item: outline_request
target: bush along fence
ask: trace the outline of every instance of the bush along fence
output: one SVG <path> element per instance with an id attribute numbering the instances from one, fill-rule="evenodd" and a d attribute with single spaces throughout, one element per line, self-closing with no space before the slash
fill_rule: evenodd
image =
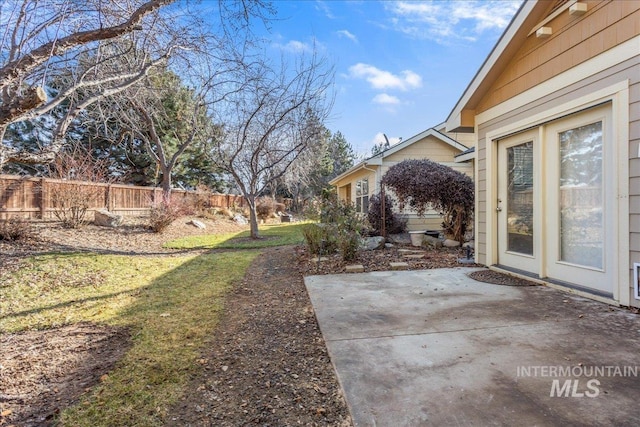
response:
<path id="1" fill-rule="evenodd" d="M 0 175 L 0 220 L 12 217 L 49 219 L 54 218 L 54 213 L 63 203 L 86 202 L 90 211 L 105 209 L 124 216 L 136 216 L 147 215 L 151 207 L 162 200 L 162 192 L 160 188 L 135 186 L 119 184 L 108 184 L 44 178 L 37 178 L 9 175 Z M 243 196 L 180 190 L 172 190 L 172 200 L 181 201 L 201 207 L 233 208 L 246 206 Z"/>

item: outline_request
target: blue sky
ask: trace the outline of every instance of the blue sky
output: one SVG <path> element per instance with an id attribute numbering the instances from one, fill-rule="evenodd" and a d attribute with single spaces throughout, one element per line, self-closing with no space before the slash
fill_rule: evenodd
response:
<path id="1" fill-rule="evenodd" d="M 294 54 L 311 51 L 314 46 L 335 65 L 335 104 L 327 127 L 333 131 L 341 131 L 357 153 L 368 154 L 375 142 L 380 141 L 384 132 L 393 143 L 401 137 L 406 139 L 445 120 L 447 116 L 521 4 L 521 0 L 475 1 L 452 0 L 416 1 L 336 1 L 318 0 L 294 1 L 276 0 L 272 3 L 277 11 L 277 18 L 271 25 L 269 51 L 278 56 L 282 50 Z"/>

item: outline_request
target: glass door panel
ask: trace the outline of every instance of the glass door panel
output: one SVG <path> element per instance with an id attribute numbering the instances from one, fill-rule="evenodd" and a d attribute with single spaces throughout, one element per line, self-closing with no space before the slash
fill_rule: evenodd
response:
<path id="1" fill-rule="evenodd" d="M 559 187 L 560 235 L 560 261 L 599 269 L 603 268 L 604 233 L 603 212 L 603 152 L 602 121 L 559 132 L 560 164 Z"/>
<path id="2" fill-rule="evenodd" d="M 507 148 L 507 239 L 507 251 L 529 255 L 533 255 L 534 228 L 533 223 L 533 144 L 531 141 Z"/>

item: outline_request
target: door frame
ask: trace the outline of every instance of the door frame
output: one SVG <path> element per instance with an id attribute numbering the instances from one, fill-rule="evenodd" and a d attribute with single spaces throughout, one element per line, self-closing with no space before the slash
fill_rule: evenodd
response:
<path id="1" fill-rule="evenodd" d="M 497 225 L 496 229 L 497 237 L 498 265 L 508 265 L 523 271 L 534 274 L 540 274 L 540 265 L 539 261 L 541 245 L 543 241 L 541 234 L 542 229 L 539 220 L 541 213 L 537 202 L 541 199 L 539 193 L 541 191 L 540 178 L 539 133 L 535 128 L 500 139 L 498 143 L 498 157 L 496 206 L 497 217 L 496 221 Z M 507 182 L 507 171 L 505 154 L 507 149 L 528 142 L 532 142 L 533 182 L 533 219 L 533 254 L 529 255 L 509 251 L 502 245 L 506 246 L 508 239 L 506 224 L 500 220 L 506 220 L 508 210 L 508 201 L 506 197 L 506 188 L 502 188 Z M 498 200 L 502 201 L 498 207 Z"/>
<path id="2" fill-rule="evenodd" d="M 569 282 L 569 277 L 576 283 L 594 293 L 600 293 L 604 295 L 612 295 L 614 286 L 612 274 L 615 269 L 615 232 L 615 195 L 617 194 L 614 174 L 615 166 L 614 160 L 615 148 L 612 136 L 612 130 L 611 104 L 606 104 L 600 107 L 595 107 L 583 112 L 543 125 L 546 139 L 545 144 L 548 159 L 545 180 L 550 180 L 544 188 L 549 188 L 544 198 L 549 201 L 544 215 L 547 222 L 545 247 L 549 249 L 545 253 L 547 268 L 545 274 L 555 279 Z M 602 198 L 604 238 L 602 253 L 602 267 L 591 267 L 560 260 L 561 247 L 562 243 L 559 238 L 561 225 L 559 212 L 560 202 L 560 166 L 558 133 L 596 122 L 602 122 L 603 157 L 602 162 Z M 592 275 L 600 276 L 591 286 L 587 284 L 594 279 Z M 603 279 L 608 286 L 597 285 Z"/>
<path id="3" fill-rule="evenodd" d="M 613 218 L 617 218 L 613 237 L 615 241 L 614 284 L 613 299 L 595 297 L 607 302 L 616 302 L 626 306 L 630 304 L 632 277 L 629 255 L 629 80 L 624 80 L 555 106 L 548 106 L 539 112 L 500 127 L 487 131 L 484 136 L 477 131 L 500 116 L 493 116 L 491 111 L 482 113 L 483 123 L 476 122 L 476 130 L 478 137 L 478 155 L 476 162 L 477 189 L 484 192 L 484 198 L 476 197 L 476 235 L 477 243 L 482 255 L 476 253 L 476 261 L 489 266 L 497 264 L 498 260 L 496 200 L 497 202 L 497 181 L 498 141 L 516 133 L 529 129 L 539 128 L 538 141 L 544 141 L 542 124 L 609 102 L 611 103 L 613 143 L 616 152 L 611 154 L 617 159 L 617 176 L 614 180 L 617 187 L 616 198 L 617 202 L 612 213 Z M 543 212 L 546 208 L 545 202 L 541 196 L 535 201 Z M 545 257 L 540 257 L 540 272 L 546 272 Z M 593 294 L 575 289 L 575 293 L 594 298 Z M 538 215 L 537 221 L 544 227 L 542 215 Z M 485 227 L 480 226 L 481 214 L 484 218 Z M 541 164 L 540 173 L 545 174 L 544 164 Z M 484 175 L 481 164 L 484 160 Z M 479 156 L 484 151 L 484 159 Z M 484 261 L 478 256 L 484 256 Z"/>

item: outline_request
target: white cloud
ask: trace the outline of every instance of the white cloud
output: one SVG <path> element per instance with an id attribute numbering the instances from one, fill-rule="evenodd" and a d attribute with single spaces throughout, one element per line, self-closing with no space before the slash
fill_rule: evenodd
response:
<path id="1" fill-rule="evenodd" d="M 412 88 L 417 88 L 422 86 L 422 78 L 414 72 L 409 70 L 402 71 L 398 76 L 388 71 L 381 70 L 371 65 L 362 63 L 358 63 L 349 68 L 349 73 L 351 77 L 364 79 L 370 83 L 373 88 L 378 89 L 397 89 L 406 91 Z"/>
<path id="2" fill-rule="evenodd" d="M 326 2 L 321 0 L 317 0 L 315 8 L 319 11 L 323 13 L 328 19 L 336 19 L 335 15 L 334 15 L 329 7 L 326 3 Z"/>
<path id="3" fill-rule="evenodd" d="M 483 32 L 491 30 L 504 30 L 522 3 L 522 0 L 455 0 L 451 1 L 414 2 L 402 1 L 386 4 L 386 9 L 391 13 L 390 22 L 393 29 L 403 32 L 413 37 L 432 39 L 441 43 L 448 43 L 458 40 L 466 40 L 475 41 Z"/>
<path id="4" fill-rule="evenodd" d="M 376 95 L 373 99 L 373 102 L 376 103 L 380 104 L 393 105 L 399 104 L 400 102 L 399 98 L 396 97 L 385 93 L 384 93 Z"/>
<path id="5" fill-rule="evenodd" d="M 347 30 L 340 30 L 336 32 L 339 36 L 348 38 L 349 39 L 356 43 L 358 43 L 358 40 L 356 36 Z"/>
<path id="6" fill-rule="evenodd" d="M 275 48 L 276 47 L 285 51 L 293 53 L 299 53 L 308 52 L 313 50 L 313 48 L 310 44 L 303 42 L 295 40 L 291 40 L 285 44 L 275 44 Z"/>

